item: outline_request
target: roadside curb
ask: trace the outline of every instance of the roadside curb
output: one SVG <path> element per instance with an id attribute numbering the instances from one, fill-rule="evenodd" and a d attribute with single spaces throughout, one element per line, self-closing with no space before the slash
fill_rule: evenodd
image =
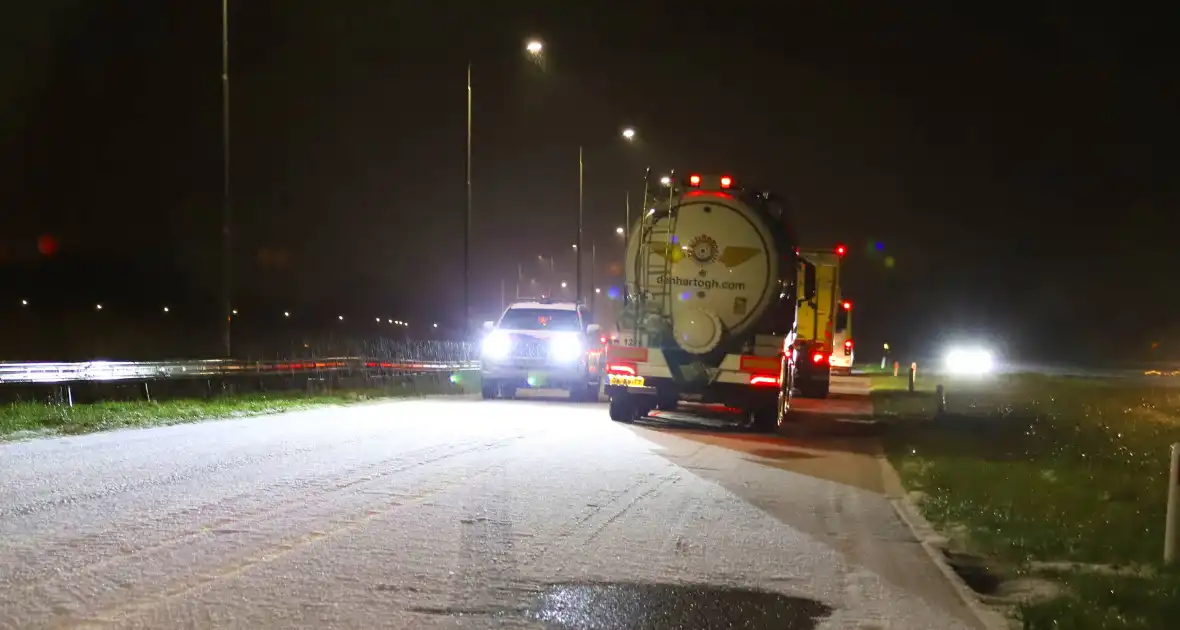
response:
<path id="1" fill-rule="evenodd" d="M 887 498 L 900 519 L 904 522 L 935 565 L 943 574 L 967 607 L 986 630 L 1010 630 L 1014 624 L 999 612 L 983 603 L 979 597 L 954 570 L 949 564 L 937 543 L 945 540 L 921 514 L 918 508 L 905 492 L 899 475 L 882 451 L 876 455 L 887 490 Z"/>

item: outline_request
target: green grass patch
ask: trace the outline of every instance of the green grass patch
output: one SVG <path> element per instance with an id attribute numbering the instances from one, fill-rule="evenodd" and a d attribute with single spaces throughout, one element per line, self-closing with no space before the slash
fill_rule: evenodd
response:
<path id="1" fill-rule="evenodd" d="M 905 380 L 882 377 L 874 385 L 873 399 L 877 415 L 893 421 L 885 446 L 906 487 L 926 495 L 921 507 L 927 518 L 971 551 L 996 560 L 1016 573 L 1038 572 L 1039 563 L 1066 561 L 1110 567 L 1130 567 L 1154 572 L 1154 578 L 1070 573 L 1062 576 L 1070 594 L 1054 601 L 1021 608 L 1028 628 L 1167 628 L 1178 617 L 1180 577 L 1161 568 L 1170 444 L 1180 441 L 1180 390 L 1124 381 L 1019 375 L 980 379 L 926 379 L 917 393 L 905 392 Z M 930 391 L 937 382 L 945 383 L 946 413 L 934 420 L 938 400 Z"/>
<path id="2" fill-rule="evenodd" d="M 478 390 L 478 376 L 464 375 L 459 384 L 428 377 L 405 384 L 376 388 L 337 389 L 317 392 L 285 391 L 228 395 L 205 398 L 170 399 L 159 401 L 120 401 L 67 405 L 21 402 L 0 405 L 0 440 L 30 436 L 70 435 L 125 428 L 160 426 L 217 419 L 278 413 L 328 405 L 350 404 L 396 398 L 437 394 L 460 394 Z"/>

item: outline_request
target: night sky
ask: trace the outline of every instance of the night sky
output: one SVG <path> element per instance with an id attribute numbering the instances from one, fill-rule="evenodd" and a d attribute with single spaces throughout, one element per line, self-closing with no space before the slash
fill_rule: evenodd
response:
<path id="1" fill-rule="evenodd" d="M 1084 12 L 1063 1 L 972 11 L 951 3 L 795 2 L 738 7 L 738 3 L 231 0 L 232 170 L 238 296 L 275 303 L 397 311 L 409 317 L 457 319 L 461 308 L 466 63 L 474 62 L 475 309 L 497 310 L 501 278 L 512 290 L 518 263 L 534 267 L 539 253 L 571 268 L 577 205 L 577 147 L 585 146 L 586 238 L 597 240 L 602 272 L 618 259 L 625 190 L 637 190 L 644 167 L 730 173 L 789 197 L 805 247 L 850 246 L 846 276 L 863 354 L 885 341 L 918 353 L 944 338 L 989 335 L 1013 355 L 1069 358 L 1099 352 L 1144 357 L 1151 342 L 1180 357 L 1180 288 L 1169 279 L 1179 268 L 1180 92 L 1174 64 L 1176 13 Z M 8 301 L 51 263 L 84 264 L 89 271 L 79 290 L 147 295 L 177 293 L 216 304 L 221 187 L 220 3 L 215 0 L 43 0 L 6 6 L 0 47 L 0 292 Z M 530 35 L 547 44 L 543 70 L 522 53 Z M 52 256 L 37 250 L 41 235 L 54 236 Z M 126 266 L 152 270 L 154 280 L 140 282 Z M 640 137 L 630 146 L 618 134 L 630 124 Z"/>

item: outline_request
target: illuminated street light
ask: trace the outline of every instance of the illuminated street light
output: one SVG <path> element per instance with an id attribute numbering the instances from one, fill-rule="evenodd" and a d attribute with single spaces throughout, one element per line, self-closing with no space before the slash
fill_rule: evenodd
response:
<path id="1" fill-rule="evenodd" d="M 28 300 L 24 299 L 21 300 L 21 305 L 24 306 L 28 306 L 29 303 Z"/>
<path id="2" fill-rule="evenodd" d="M 165 306 L 164 308 L 163 306 L 163 312 L 165 313 L 169 313 L 170 311 L 169 307 Z"/>
<path id="3" fill-rule="evenodd" d="M 594 290 L 594 291 L 596 294 L 600 294 L 601 293 L 601 289 L 596 287 Z"/>
<path id="4" fill-rule="evenodd" d="M 619 235 L 624 235 L 625 231 L 624 227 L 620 226 L 616 228 L 615 232 Z"/>
<path id="5" fill-rule="evenodd" d="M 578 249 L 578 245 L 577 244 L 573 244 L 572 247 L 574 250 Z"/>
<path id="6" fill-rule="evenodd" d="M 232 309 L 231 312 L 233 315 L 237 315 L 238 314 L 238 310 L 236 309 Z"/>
<path id="7" fill-rule="evenodd" d="M 290 312 L 285 311 L 283 314 L 283 316 L 289 318 L 290 316 Z"/>
<path id="8" fill-rule="evenodd" d="M 382 318 L 378 317 L 374 320 L 378 323 L 380 323 Z"/>
<path id="9" fill-rule="evenodd" d="M 96 304 L 96 310 L 100 311 L 103 309 L 103 305 L 100 303 L 98 304 Z"/>
<path id="10" fill-rule="evenodd" d="M 438 323 L 433 323 L 433 328 L 438 328 Z"/>
<path id="11" fill-rule="evenodd" d="M 343 321 L 344 320 L 344 316 L 343 315 L 339 315 L 338 318 L 339 321 Z"/>
<path id="12" fill-rule="evenodd" d="M 666 187 L 671 185 L 671 178 L 667 176 L 662 176 L 660 179 L 660 184 Z"/>
<path id="13" fill-rule="evenodd" d="M 532 39 L 527 42 L 526 46 L 526 50 L 529 54 L 534 55 L 538 55 L 542 53 L 544 48 L 543 44 L 540 40 L 536 39 Z"/>
<path id="14" fill-rule="evenodd" d="M 567 282 L 563 281 L 560 286 L 564 289 L 567 288 Z"/>
<path id="15" fill-rule="evenodd" d="M 622 130 L 622 137 L 627 140 L 631 141 L 635 138 L 636 134 L 635 130 L 629 127 Z"/>
<path id="16" fill-rule="evenodd" d="M 390 324 L 393 324 L 395 320 L 389 319 L 386 321 Z"/>

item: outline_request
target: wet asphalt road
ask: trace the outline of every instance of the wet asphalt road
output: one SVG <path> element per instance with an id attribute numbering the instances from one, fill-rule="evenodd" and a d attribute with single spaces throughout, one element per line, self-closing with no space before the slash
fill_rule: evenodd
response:
<path id="1" fill-rule="evenodd" d="M 429 399 L 0 445 L 0 628 L 774 628 L 951 629 L 973 627 L 972 617 L 891 509 L 872 442 L 851 432 L 796 428 L 787 437 L 762 437 L 674 424 L 619 425 L 607 419 L 605 406 L 550 402 Z"/>

